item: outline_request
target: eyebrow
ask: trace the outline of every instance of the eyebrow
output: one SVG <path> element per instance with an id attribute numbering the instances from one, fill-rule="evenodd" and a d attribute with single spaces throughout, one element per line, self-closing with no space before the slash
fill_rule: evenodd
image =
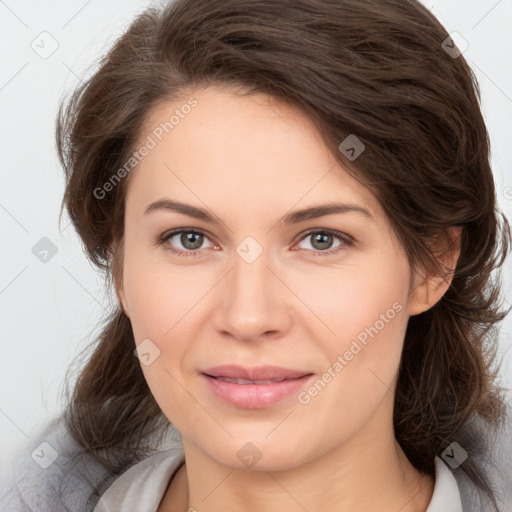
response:
<path id="1" fill-rule="evenodd" d="M 294 211 L 285 215 L 281 221 L 285 224 L 295 224 L 320 217 L 332 214 L 340 214 L 352 212 L 358 213 L 363 215 L 371 220 L 376 221 L 367 209 L 355 204 L 337 203 L 336 202 L 313 206 L 299 210 Z M 148 205 L 145 210 L 144 215 L 160 210 L 168 210 L 184 214 L 209 223 L 219 223 L 219 221 L 205 209 L 188 204 L 168 199 L 160 199 Z"/>

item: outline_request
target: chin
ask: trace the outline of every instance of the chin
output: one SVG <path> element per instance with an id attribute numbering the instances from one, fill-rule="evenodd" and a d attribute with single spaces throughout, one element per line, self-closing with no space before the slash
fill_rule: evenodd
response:
<path id="1" fill-rule="evenodd" d="M 271 430 L 267 428 L 259 430 L 253 428 L 242 435 L 236 434 L 233 438 L 225 439 L 224 443 L 220 440 L 205 439 L 203 443 L 195 443 L 204 453 L 208 457 L 218 464 L 235 470 L 248 471 L 280 471 L 292 469 L 308 461 L 308 453 L 300 451 L 306 446 L 312 451 L 310 455 L 313 460 L 315 456 L 312 445 L 296 439 L 291 442 L 286 443 L 286 435 L 279 436 L 275 433 L 268 435 Z"/>

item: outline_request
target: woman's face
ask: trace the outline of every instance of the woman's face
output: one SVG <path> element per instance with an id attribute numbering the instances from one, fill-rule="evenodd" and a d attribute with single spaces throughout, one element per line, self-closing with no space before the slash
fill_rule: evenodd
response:
<path id="1" fill-rule="evenodd" d="M 326 148 L 311 122 L 301 113 L 258 94 L 243 98 L 220 88 L 197 90 L 193 100 L 163 104 L 152 111 L 138 147 L 144 155 L 133 171 L 126 201 L 123 279 L 118 294 L 131 321 L 144 375 L 163 412 L 181 433 L 183 441 L 216 463 L 232 467 L 274 470 L 293 467 L 355 444 L 373 443 L 390 434 L 394 389 L 408 317 L 422 310 L 405 253 L 393 235 L 390 224 L 376 198 L 340 166 Z M 172 209 L 171 202 L 186 205 L 189 213 Z M 333 204 L 340 205 L 329 213 L 316 209 Z"/>

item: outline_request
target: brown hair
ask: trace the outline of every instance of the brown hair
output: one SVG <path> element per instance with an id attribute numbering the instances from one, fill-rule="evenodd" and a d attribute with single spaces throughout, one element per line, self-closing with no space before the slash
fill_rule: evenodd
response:
<path id="1" fill-rule="evenodd" d="M 301 110 L 314 122 L 334 157 L 377 196 L 407 253 L 412 269 L 420 265 L 432 273 L 444 272 L 431 241 L 450 226 L 461 226 L 461 251 L 451 286 L 433 309 L 409 319 L 395 398 L 394 424 L 396 437 L 412 464 L 422 472 L 434 474 L 434 460 L 452 441 L 459 441 L 470 455 L 460 468 L 492 497 L 492 490 L 474 456 L 484 449 L 484 431 L 474 431 L 473 421 L 479 418 L 491 427 L 498 425 L 503 415 L 503 403 L 496 381 L 495 355 L 497 335 L 496 325 L 506 314 L 500 311 L 498 271 L 509 251 L 510 227 L 497 208 L 494 183 L 489 161 L 489 139 L 481 112 L 479 86 L 465 59 L 445 52 L 446 30 L 430 12 L 415 0 L 229 0 L 202 2 L 178 0 L 161 9 L 151 8 L 139 15 L 100 62 L 99 69 L 61 105 L 57 122 L 57 149 L 67 177 L 64 204 L 92 262 L 105 272 L 109 286 L 121 279 L 125 196 L 130 174 L 99 200 L 94 193 L 128 160 L 151 108 L 158 102 L 182 98 L 199 86 L 232 85 L 254 93 L 266 93 Z M 153 397 L 134 354 L 135 344 L 130 322 L 116 304 L 79 374 L 64 414 L 72 436 L 115 474 L 149 454 L 151 436 L 164 433 L 169 424 Z M 338 147 L 352 133 L 366 146 L 356 161 L 349 160 Z"/>

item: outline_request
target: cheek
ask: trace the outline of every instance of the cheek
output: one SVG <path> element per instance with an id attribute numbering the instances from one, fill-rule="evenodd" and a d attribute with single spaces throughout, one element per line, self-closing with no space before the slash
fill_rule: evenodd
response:
<path id="1" fill-rule="evenodd" d="M 190 360 L 194 361 L 194 344 L 190 341 L 198 339 L 201 322 L 197 321 L 198 315 L 204 315 L 204 309 L 207 302 L 205 295 L 214 285 L 217 278 L 207 269 L 191 272 L 183 266 L 172 266 L 160 256 L 156 258 L 136 247 L 130 252 L 126 253 L 123 285 L 129 308 L 130 318 L 136 345 L 144 343 L 149 347 L 149 351 L 157 355 L 149 365 L 140 364 L 146 380 L 156 400 L 166 413 L 184 407 L 190 398 L 179 384 L 182 374 L 191 367 Z"/>
<path id="2" fill-rule="evenodd" d="M 364 344 L 365 340 L 376 337 L 390 339 L 389 343 L 380 345 L 384 352 L 391 349 L 391 345 L 400 348 L 407 320 L 405 313 L 408 301 L 410 272 L 408 262 L 403 254 L 387 251 L 389 253 L 362 258 L 356 263 L 338 268 L 324 268 L 308 275 L 304 273 L 290 276 L 289 283 L 299 297 L 303 297 L 310 313 L 306 311 L 302 319 L 310 332 L 311 339 L 321 339 L 328 340 L 324 345 L 331 358 L 349 349 L 352 341 L 358 339 Z"/>
<path id="3" fill-rule="evenodd" d="M 321 415 L 324 410 L 331 419 L 335 417 L 340 421 L 347 417 L 353 418 L 355 424 L 361 424 L 393 387 L 400 361 L 404 337 L 408 321 L 407 304 L 409 289 L 409 267 L 405 256 L 393 254 L 386 258 L 382 257 L 343 269 L 336 273 L 316 274 L 314 288 L 311 282 L 302 280 L 300 295 L 309 298 L 308 304 L 323 323 L 314 318 L 307 324 L 311 339 L 323 340 L 317 348 L 321 348 L 325 362 L 321 377 L 326 384 L 320 383 L 301 397 L 304 403 L 312 402 L 309 411 L 314 409 L 316 415 Z"/>
<path id="4" fill-rule="evenodd" d="M 174 271 L 143 259 L 130 258 L 126 260 L 125 291 L 130 307 L 130 318 L 136 345 L 146 343 L 152 356 L 150 364 L 144 364 L 141 357 L 141 368 L 153 396 L 168 419 L 177 426 L 184 428 L 181 422 L 183 416 L 190 418 L 197 414 L 183 385 L 182 368 L 189 351 L 189 340 L 196 338 L 193 331 L 195 325 L 187 321 L 204 292 L 185 278 L 183 270 Z"/>
<path id="5" fill-rule="evenodd" d="M 394 272 L 368 272 L 352 277 L 347 286 L 347 293 L 343 295 L 338 308 L 338 318 L 347 319 L 341 326 L 338 321 L 338 329 L 348 335 L 351 340 L 357 339 L 363 343 L 369 339 L 378 338 L 387 341 L 385 345 L 383 340 L 379 346 L 385 351 L 390 349 L 391 345 L 401 347 L 402 334 L 407 320 L 405 315 L 408 291 L 408 284 L 407 275 L 400 276 L 399 268 Z"/>
<path id="6" fill-rule="evenodd" d="M 124 276 L 123 285 L 129 308 L 130 318 L 137 344 L 144 338 L 150 338 L 160 345 L 164 338 L 172 337 L 173 332 L 181 327 L 180 322 L 198 303 L 210 285 L 207 272 L 187 271 L 185 266 L 174 266 L 168 263 L 162 255 L 159 248 L 157 251 L 128 246 L 124 263 Z"/>

